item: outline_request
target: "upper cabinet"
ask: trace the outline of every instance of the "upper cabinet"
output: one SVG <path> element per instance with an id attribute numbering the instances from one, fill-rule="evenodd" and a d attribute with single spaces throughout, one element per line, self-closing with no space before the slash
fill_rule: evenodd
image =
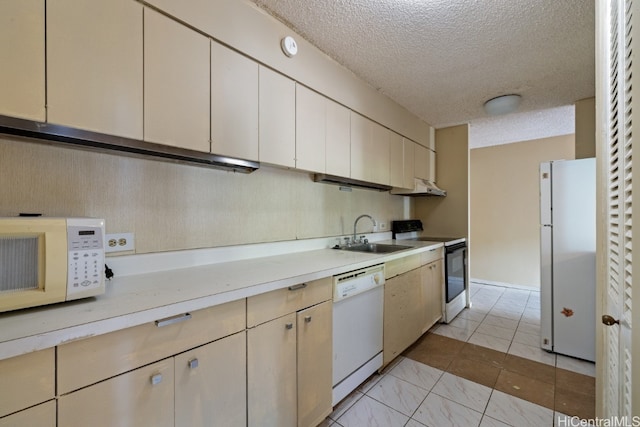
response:
<path id="1" fill-rule="evenodd" d="M 325 99 L 326 117 L 326 168 L 325 172 L 328 174 L 346 177 L 351 175 L 351 165 L 350 144 L 351 134 L 350 126 L 351 114 L 349 109 L 329 99 Z"/>
<path id="2" fill-rule="evenodd" d="M 423 179 L 429 179 L 429 175 L 430 163 L 429 156 L 430 150 L 427 148 L 419 144 L 414 144 L 415 152 L 415 164 L 415 177 Z"/>
<path id="3" fill-rule="evenodd" d="M 403 183 L 402 187 L 407 188 L 414 188 L 415 168 L 415 148 L 416 144 L 412 141 L 406 138 L 403 138 L 403 160 L 404 164 Z"/>
<path id="4" fill-rule="evenodd" d="M 382 184 L 389 184 L 389 176 L 390 172 L 389 161 L 390 131 L 376 123 L 356 113 L 351 113 L 351 178 L 371 182 Z"/>
<path id="5" fill-rule="evenodd" d="M 404 152 L 403 137 L 393 132 L 390 132 L 389 151 L 390 173 L 389 184 L 394 187 L 404 187 L 404 171 L 405 167 L 404 160 Z"/>
<path id="6" fill-rule="evenodd" d="M 148 8 L 144 12 L 145 47 L 144 52 L 144 140 L 206 152 L 210 151 L 209 134 L 209 93 L 210 89 L 209 52 L 209 39 L 194 31 Z"/>
<path id="7" fill-rule="evenodd" d="M 296 124 L 296 86 L 294 81 L 261 65 L 259 71 L 259 161 L 287 167 L 295 168 Z"/>
<path id="8" fill-rule="evenodd" d="M 40 0 L 0 1 L 0 57 L 2 61 L 0 68 L 0 114 L 45 122 L 45 17 L 44 2 Z"/>
<path id="9" fill-rule="evenodd" d="M 143 7 L 140 3 L 128 0 L 118 0 L 103 2 L 76 0 L 55 0 L 47 3 L 46 21 L 47 43 L 47 117 L 49 122 L 94 131 L 138 139 L 143 138 Z"/>
<path id="10" fill-rule="evenodd" d="M 326 99 L 325 97 L 298 84 L 296 86 L 296 168 L 316 172 L 325 173 L 326 119 Z"/>
<path id="11" fill-rule="evenodd" d="M 258 124 L 259 68 L 258 63 L 212 40 L 211 45 L 211 149 L 212 153 L 250 160 L 259 160 Z"/>

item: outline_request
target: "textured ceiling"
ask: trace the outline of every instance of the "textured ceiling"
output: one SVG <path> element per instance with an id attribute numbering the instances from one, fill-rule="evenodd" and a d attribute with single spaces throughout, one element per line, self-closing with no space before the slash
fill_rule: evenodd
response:
<path id="1" fill-rule="evenodd" d="M 519 113 L 571 105 L 578 100 L 595 96 L 595 25 L 593 0 L 252 0 L 364 80 L 436 128 L 480 120 L 476 129 L 487 123 L 482 106 L 486 100 L 503 94 L 518 93 L 523 97 Z"/>

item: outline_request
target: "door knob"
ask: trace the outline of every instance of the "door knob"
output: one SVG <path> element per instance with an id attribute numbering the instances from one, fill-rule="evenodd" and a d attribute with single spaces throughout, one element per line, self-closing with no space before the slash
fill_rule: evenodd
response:
<path id="1" fill-rule="evenodd" d="M 613 318 L 612 316 L 608 315 L 603 315 L 602 318 L 602 323 L 608 326 L 611 326 L 615 324 L 619 324 L 619 320 Z"/>

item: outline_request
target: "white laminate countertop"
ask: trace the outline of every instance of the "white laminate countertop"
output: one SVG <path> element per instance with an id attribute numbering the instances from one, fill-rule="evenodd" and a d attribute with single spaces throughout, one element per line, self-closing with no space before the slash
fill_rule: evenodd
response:
<path id="1" fill-rule="evenodd" d="M 105 294 L 97 297 L 0 314 L 0 360 L 80 339 L 102 334 L 193 311 L 305 282 L 342 273 L 437 248 L 443 245 L 439 242 L 398 241 L 397 244 L 413 247 L 406 250 L 384 254 L 364 253 L 330 249 L 319 249 L 226 262 L 116 277 L 107 282 Z M 397 242 L 389 240 L 376 243 L 393 244 Z"/>

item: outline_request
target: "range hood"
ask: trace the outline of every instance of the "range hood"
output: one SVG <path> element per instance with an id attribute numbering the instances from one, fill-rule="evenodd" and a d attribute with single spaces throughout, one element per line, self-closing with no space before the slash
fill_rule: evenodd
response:
<path id="1" fill-rule="evenodd" d="M 430 181 L 418 178 L 414 178 L 414 189 L 394 188 L 391 190 L 391 194 L 410 196 L 446 196 L 446 191 L 441 189 L 431 182 Z"/>
<path id="2" fill-rule="evenodd" d="M 260 167 L 259 162 L 233 158 L 209 153 L 175 147 L 144 141 L 77 129 L 69 127 L 34 121 L 21 119 L 0 115 L 0 134 L 11 135 L 35 139 L 46 142 L 91 149 L 106 152 L 118 152 L 134 156 L 195 165 L 243 173 L 251 173 Z"/>
<path id="3" fill-rule="evenodd" d="M 348 178 L 324 174 L 314 174 L 313 177 L 314 182 L 318 182 L 342 186 L 359 188 L 364 189 L 379 191 L 389 191 L 392 187 L 388 185 L 374 183 Z"/>

